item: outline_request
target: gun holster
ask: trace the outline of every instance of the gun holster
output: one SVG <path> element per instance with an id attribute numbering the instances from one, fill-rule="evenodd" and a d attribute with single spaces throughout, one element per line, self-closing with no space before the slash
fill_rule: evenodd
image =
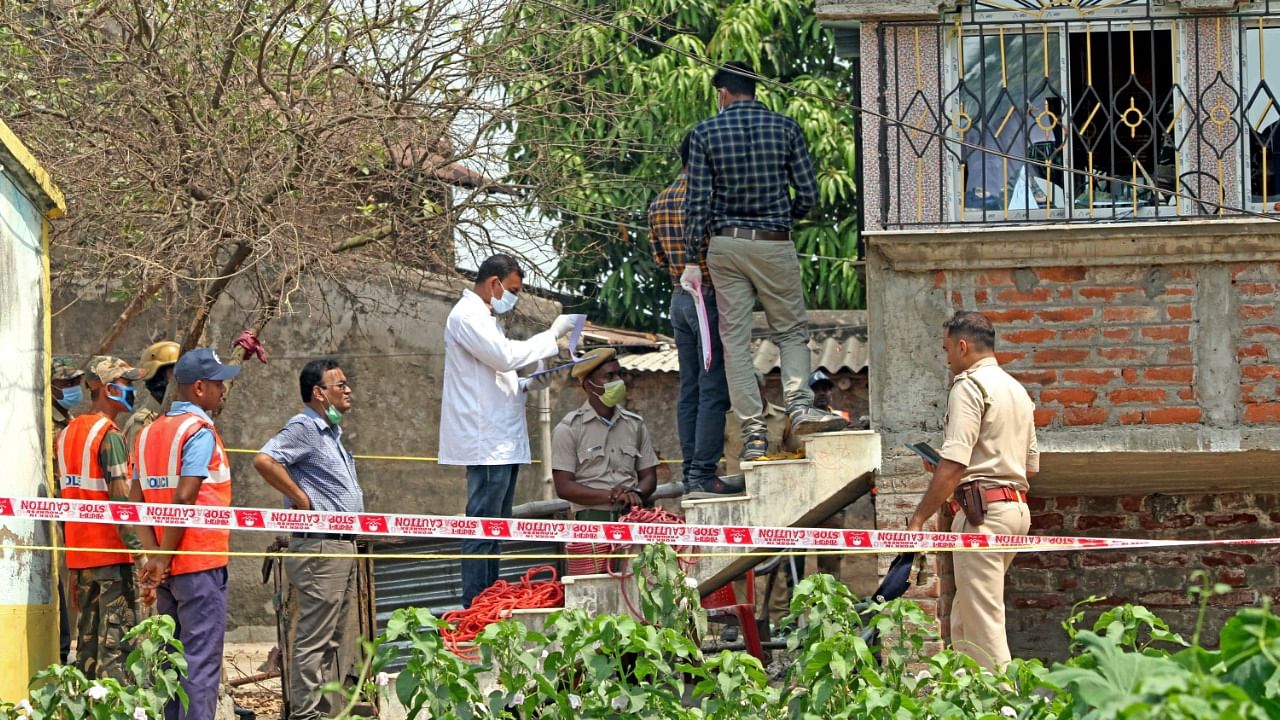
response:
<path id="1" fill-rule="evenodd" d="M 954 494 L 957 502 L 963 511 L 969 524 L 976 527 L 983 524 L 987 507 L 985 494 L 977 481 L 972 481 L 959 485 Z"/>

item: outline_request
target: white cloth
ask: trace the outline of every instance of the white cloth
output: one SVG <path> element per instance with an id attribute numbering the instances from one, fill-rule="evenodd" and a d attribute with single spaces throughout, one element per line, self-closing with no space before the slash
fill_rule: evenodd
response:
<path id="1" fill-rule="evenodd" d="M 451 311 L 445 324 L 445 357 L 438 457 L 441 465 L 493 465 L 528 464 L 531 458 L 526 424 L 525 404 L 527 396 L 521 389 L 516 369 L 558 354 L 557 338 L 549 329 L 523 341 L 507 339 L 495 316 L 478 296 L 468 288 Z"/>

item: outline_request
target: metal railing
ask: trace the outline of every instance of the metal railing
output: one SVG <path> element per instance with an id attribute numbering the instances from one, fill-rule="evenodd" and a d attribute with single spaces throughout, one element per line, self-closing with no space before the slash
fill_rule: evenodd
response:
<path id="1" fill-rule="evenodd" d="M 1176 219 L 1280 211 L 1280 102 L 1270 86 L 1280 80 L 1280 4 L 1254 3 L 1228 14 L 1176 14 L 1150 0 L 975 0 L 933 22 L 880 23 L 876 32 L 881 51 L 878 76 L 880 111 L 897 122 L 879 123 L 879 218 L 884 228 L 945 225 Z"/>

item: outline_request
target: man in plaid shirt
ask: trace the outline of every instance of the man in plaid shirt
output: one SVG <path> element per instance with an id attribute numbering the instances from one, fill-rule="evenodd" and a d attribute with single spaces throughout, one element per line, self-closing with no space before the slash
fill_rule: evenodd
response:
<path id="1" fill-rule="evenodd" d="M 685 253 L 685 223 L 684 208 L 687 184 L 690 138 L 687 134 L 679 147 L 682 169 L 676 180 L 657 196 L 649 208 L 649 237 L 655 261 L 669 272 L 673 284 L 670 317 L 679 359 L 680 391 L 677 407 L 678 430 L 683 460 L 683 480 L 686 496 L 691 498 L 739 493 L 741 489 L 728 486 L 717 477 L 716 469 L 724 449 L 725 416 L 729 408 L 729 395 L 725 377 L 723 348 L 716 327 L 718 316 L 715 294 L 706 268 L 705 247 L 700 251 L 699 262 L 704 278 L 700 290 L 711 332 L 712 364 L 708 370 L 704 366 L 694 297 L 679 284 Z"/>
<path id="2" fill-rule="evenodd" d="M 715 286 L 726 374 L 733 411 L 742 419 L 743 447 L 739 459 L 753 461 L 767 453 L 768 441 L 763 415 L 764 406 L 755 382 L 750 348 L 753 307 L 759 299 L 779 350 L 784 396 L 792 432 L 797 435 L 844 429 L 842 417 L 815 407 L 807 379 L 811 370 L 806 312 L 799 263 L 790 233 L 793 222 L 804 218 L 817 201 L 817 184 L 801 127 L 794 121 L 771 111 L 755 99 L 756 73 L 745 63 L 731 62 L 713 76 L 721 113 L 698 124 L 691 133 L 686 207 L 685 264 L 681 284 L 692 292 L 701 286 L 705 272 L 692 260 L 699 257 L 705 237 L 710 236 L 705 259 Z"/>

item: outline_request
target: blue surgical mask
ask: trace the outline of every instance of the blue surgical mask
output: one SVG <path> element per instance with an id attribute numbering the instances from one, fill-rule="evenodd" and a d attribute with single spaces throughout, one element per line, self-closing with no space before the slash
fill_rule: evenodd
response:
<path id="1" fill-rule="evenodd" d="M 60 398 L 55 399 L 56 404 L 65 410 L 69 410 L 81 403 L 83 399 L 83 391 L 80 385 L 68 387 L 62 389 Z"/>
<path id="2" fill-rule="evenodd" d="M 506 291 L 505 288 L 502 288 L 502 295 L 491 299 L 491 306 L 494 312 L 498 314 L 504 314 L 512 310 L 516 306 L 518 298 L 517 294 Z"/>
<path id="3" fill-rule="evenodd" d="M 108 397 L 122 405 L 126 411 L 130 412 L 134 409 L 134 405 L 136 390 L 131 386 L 126 386 L 113 383 L 107 387 L 115 390 L 117 394 L 108 393 Z"/>

